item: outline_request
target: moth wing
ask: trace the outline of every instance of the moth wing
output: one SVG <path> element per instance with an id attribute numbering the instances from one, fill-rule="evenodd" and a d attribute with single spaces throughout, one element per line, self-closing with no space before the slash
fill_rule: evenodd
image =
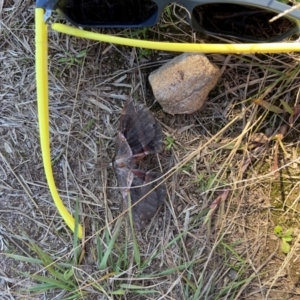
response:
<path id="1" fill-rule="evenodd" d="M 118 132 L 116 143 L 116 151 L 115 158 L 113 163 L 114 167 L 117 177 L 118 185 L 121 189 L 121 193 L 123 198 L 123 202 L 127 208 L 128 197 L 128 193 L 132 183 L 133 175 L 130 168 L 135 166 L 134 162 L 132 158 L 132 152 L 130 147 L 128 144 L 126 139 L 122 133 Z"/>
<path id="2" fill-rule="evenodd" d="M 159 172 L 156 172 L 148 171 L 146 174 L 145 178 L 145 182 L 149 188 L 149 191 L 155 188 L 154 192 L 156 193 L 157 205 L 158 207 L 163 203 L 165 198 L 166 198 L 166 187 L 165 183 L 161 183 L 161 180 L 163 179 L 159 179 L 163 174 Z"/>
<path id="3" fill-rule="evenodd" d="M 157 153 L 161 151 L 162 149 L 162 131 L 160 123 L 158 122 L 148 108 L 142 105 L 141 105 L 137 107 L 137 114 L 139 117 L 139 128 L 141 128 L 141 130 L 139 134 L 139 138 L 144 150 L 145 154 L 153 153 Z"/>
<path id="4" fill-rule="evenodd" d="M 149 109 L 142 105 L 134 106 L 133 101 L 127 101 L 124 106 L 120 120 L 120 126 L 119 130 L 125 137 L 131 149 L 133 154 L 136 154 L 144 152 L 145 154 L 161 152 L 162 148 L 162 132 L 161 127 L 158 121 L 156 121 Z"/>
<path id="5" fill-rule="evenodd" d="M 139 130 L 139 123 L 135 108 L 135 107 L 132 101 L 126 101 L 126 102 L 123 109 L 121 114 L 119 130 L 125 137 L 131 149 L 133 154 L 137 154 L 138 153 L 143 152 L 143 145 L 141 144 Z"/>
<path id="6" fill-rule="evenodd" d="M 152 218 L 155 214 L 160 205 L 162 204 L 166 195 L 166 188 L 164 184 L 157 186 L 160 181 L 151 182 L 157 179 L 163 174 L 156 172 L 146 172 L 139 170 L 132 170 L 134 176 L 133 177 L 132 183 L 130 191 L 131 200 L 132 204 L 139 202 L 135 205 L 134 205 L 132 210 L 133 214 L 133 218 L 136 228 L 140 231 L 145 225 L 146 221 Z M 139 200 L 144 196 L 145 196 L 140 202 Z M 155 189 L 152 191 L 153 187 Z M 148 194 L 147 196 L 144 195 Z"/>
<path id="7" fill-rule="evenodd" d="M 155 120 L 154 129 L 155 132 L 153 137 L 146 146 L 143 147 L 145 154 L 156 153 L 158 153 L 162 151 L 163 147 L 163 139 L 161 126 L 157 120 L 156 122 Z"/>
<path id="8" fill-rule="evenodd" d="M 123 168 L 116 168 L 116 173 L 119 187 L 122 195 L 123 201 L 123 209 L 126 209 L 128 206 L 128 194 L 130 191 L 130 186 L 132 185 L 133 177 L 134 177 L 133 174 L 130 169 L 129 169 L 125 167 Z"/>
<path id="9" fill-rule="evenodd" d="M 127 140 L 124 135 L 120 132 L 119 131 L 116 139 L 115 154 L 115 160 L 120 159 L 120 158 L 123 159 L 131 157 L 133 153 L 132 152 L 131 148 L 128 143 Z"/>

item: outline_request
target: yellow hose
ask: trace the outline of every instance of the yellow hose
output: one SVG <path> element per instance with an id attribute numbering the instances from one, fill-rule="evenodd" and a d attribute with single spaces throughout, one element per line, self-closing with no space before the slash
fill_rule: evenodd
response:
<path id="1" fill-rule="evenodd" d="M 62 217 L 71 230 L 74 232 L 75 228 L 75 220 L 65 207 L 58 193 L 55 183 L 52 170 L 50 151 L 49 130 L 49 120 L 48 97 L 48 45 L 47 26 L 44 22 L 44 10 L 40 8 L 35 8 L 35 15 L 36 59 L 36 77 L 37 91 L 38 113 L 40 137 L 41 149 L 45 173 L 48 184 L 52 197 L 57 208 Z M 78 237 L 81 238 L 83 233 L 82 226 L 78 223 Z"/>
<path id="2" fill-rule="evenodd" d="M 66 25 L 57 23 L 52 24 L 52 29 L 59 32 L 78 37 L 110 43 L 136 47 L 160 50 L 166 51 L 187 52 L 214 53 L 234 53 L 238 54 L 261 53 L 274 53 L 287 52 L 300 51 L 300 43 L 269 43 L 247 44 L 208 44 L 186 43 L 158 42 L 126 38 L 103 34 L 87 31 Z"/>

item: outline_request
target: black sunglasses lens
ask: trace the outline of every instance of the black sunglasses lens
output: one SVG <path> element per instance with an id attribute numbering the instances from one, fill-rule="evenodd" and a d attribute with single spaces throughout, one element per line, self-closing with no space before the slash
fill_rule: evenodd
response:
<path id="1" fill-rule="evenodd" d="M 59 0 L 57 6 L 71 21 L 80 25 L 94 26 L 109 25 L 117 26 L 136 25 L 141 24 L 147 20 L 157 12 L 158 10 L 156 3 L 151 0 L 75 0 Z"/>
<path id="2" fill-rule="evenodd" d="M 291 20 L 285 17 L 280 18 L 270 23 L 269 20 L 278 15 L 273 12 L 260 8 L 251 6 L 243 5 L 219 3 L 215 3 L 213 4 L 206 4 L 195 7 L 192 13 L 194 20 L 198 23 L 200 27 L 208 33 L 221 36 L 229 36 L 243 39 L 244 40 L 248 40 L 265 41 L 270 39 L 274 39 L 283 35 L 293 28 L 296 25 Z"/>

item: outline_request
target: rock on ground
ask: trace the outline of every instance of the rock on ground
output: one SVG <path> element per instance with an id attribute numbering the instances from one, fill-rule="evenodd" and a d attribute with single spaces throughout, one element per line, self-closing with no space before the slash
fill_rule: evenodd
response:
<path id="1" fill-rule="evenodd" d="M 172 114 L 179 114 L 192 113 L 201 108 L 203 105 L 209 93 L 215 86 L 221 74 L 221 73 L 218 67 L 210 62 L 206 56 L 202 54 L 189 53 L 185 53 L 175 58 L 150 74 L 149 79 L 155 98 L 160 104 L 165 112 Z"/>

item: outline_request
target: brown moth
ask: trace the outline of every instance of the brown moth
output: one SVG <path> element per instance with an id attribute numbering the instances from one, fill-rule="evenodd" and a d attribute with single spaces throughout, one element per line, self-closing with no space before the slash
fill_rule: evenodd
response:
<path id="1" fill-rule="evenodd" d="M 121 113 L 119 129 L 116 141 L 116 149 L 113 164 L 117 177 L 123 200 L 124 209 L 128 209 L 129 197 L 130 194 L 131 204 L 135 204 L 132 209 L 133 220 L 136 228 L 140 231 L 145 225 L 147 220 L 152 218 L 161 204 L 162 204 L 166 195 L 166 188 L 165 184 L 160 184 L 159 178 L 163 175 L 159 172 L 145 171 L 138 169 L 138 162 L 148 154 L 157 153 L 162 150 L 162 133 L 161 126 L 148 109 L 142 105 L 134 105 L 132 101 L 127 100 Z M 141 201 L 138 200 L 145 196 Z"/>

